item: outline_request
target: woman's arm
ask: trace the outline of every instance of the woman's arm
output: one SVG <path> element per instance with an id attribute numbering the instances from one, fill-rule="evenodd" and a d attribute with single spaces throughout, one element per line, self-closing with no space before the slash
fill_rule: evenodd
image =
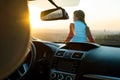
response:
<path id="1" fill-rule="evenodd" d="M 95 41 L 93 37 L 89 28 L 88 26 L 86 29 L 87 38 L 88 36 L 89 41 L 94 43 Z"/>
<path id="2" fill-rule="evenodd" d="M 66 42 L 70 42 L 70 41 L 74 35 L 74 24 L 72 22 L 70 25 L 70 31 L 65 41 Z"/>

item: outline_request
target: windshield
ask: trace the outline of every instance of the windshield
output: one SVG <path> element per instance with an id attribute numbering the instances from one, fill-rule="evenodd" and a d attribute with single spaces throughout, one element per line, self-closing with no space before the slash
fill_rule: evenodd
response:
<path id="1" fill-rule="evenodd" d="M 85 18 L 86 22 L 89 27 L 91 32 L 95 39 L 95 42 L 100 44 L 109 45 L 120 46 L 120 12 L 120 4 L 119 6 L 120 0 L 80 0 L 80 4 L 78 6 L 72 7 L 64 7 L 67 12 L 68 12 L 70 19 L 66 20 L 50 21 L 41 21 L 40 18 L 40 12 L 46 9 L 42 8 L 41 8 L 32 4 L 32 1 L 30 4 L 29 2 L 30 19 L 32 31 L 32 36 L 35 38 L 42 40 L 54 42 L 64 42 L 69 32 L 69 27 L 70 23 L 73 23 L 73 12 L 76 10 L 83 10 L 85 13 Z M 49 10 L 49 7 L 48 8 Z"/>

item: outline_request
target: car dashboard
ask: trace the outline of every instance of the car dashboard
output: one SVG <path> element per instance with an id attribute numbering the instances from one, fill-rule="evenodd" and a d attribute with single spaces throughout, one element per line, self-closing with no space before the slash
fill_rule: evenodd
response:
<path id="1" fill-rule="evenodd" d="M 76 43 L 72 42 L 64 44 L 63 42 L 63 44 L 48 42 L 36 40 L 34 40 L 33 43 L 35 47 L 36 51 L 36 61 L 34 64 L 34 66 L 31 71 L 27 72 L 30 74 L 26 75 L 24 80 L 37 80 L 41 79 L 46 80 L 120 80 L 120 48 L 118 47 L 103 46 L 98 44 L 92 43 Z M 16 70 L 20 72 L 20 69 Z M 9 80 L 13 80 L 13 79 L 12 79 L 9 78 Z M 8 79 L 6 79 L 4 80 L 8 80 Z M 15 80 L 17 80 L 18 79 L 14 79 Z"/>
<path id="2" fill-rule="evenodd" d="M 67 44 L 59 46 L 56 52 L 54 53 L 52 63 L 50 76 L 50 80 L 83 80 L 119 80 L 120 71 L 119 66 L 120 68 L 120 48 L 116 47 L 112 47 L 104 46 L 98 44 L 88 43 L 67 43 Z"/>

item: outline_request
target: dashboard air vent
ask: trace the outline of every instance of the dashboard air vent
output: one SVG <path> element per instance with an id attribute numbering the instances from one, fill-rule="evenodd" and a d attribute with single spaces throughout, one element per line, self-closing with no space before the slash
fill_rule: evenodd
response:
<path id="1" fill-rule="evenodd" d="M 56 56 L 64 56 L 65 51 L 58 51 L 56 54 Z"/>
<path id="2" fill-rule="evenodd" d="M 78 52 L 74 52 L 76 53 L 73 53 L 72 58 L 79 59 L 81 59 L 83 55 L 83 53 Z"/>

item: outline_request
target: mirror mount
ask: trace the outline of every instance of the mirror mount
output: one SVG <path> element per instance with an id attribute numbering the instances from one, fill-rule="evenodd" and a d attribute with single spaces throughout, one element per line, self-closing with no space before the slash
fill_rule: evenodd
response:
<path id="1" fill-rule="evenodd" d="M 52 0 L 48 0 L 49 2 L 57 8 L 61 8 Z"/>

